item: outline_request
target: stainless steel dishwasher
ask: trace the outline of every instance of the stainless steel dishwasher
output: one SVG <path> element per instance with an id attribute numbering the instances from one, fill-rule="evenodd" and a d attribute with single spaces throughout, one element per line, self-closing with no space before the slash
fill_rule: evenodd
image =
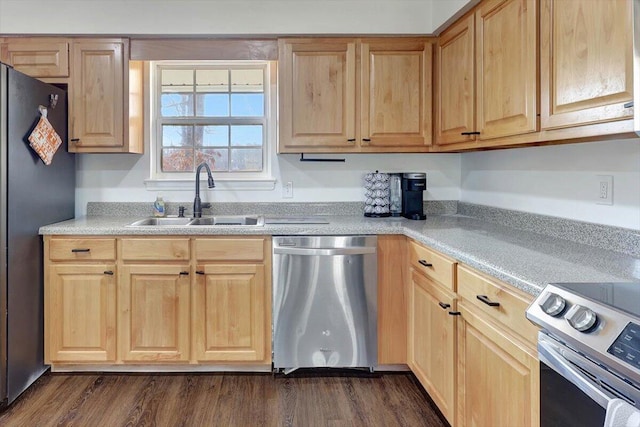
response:
<path id="1" fill-rule="evenodd" d="M 273 238 L 273 334 L 274 370 L 288 373 L 299 368 L 331 367 L 336 368 L 368 368 L 372 370 L 377 364 L 377 238 L 373 236 L 281 236 Z"/>

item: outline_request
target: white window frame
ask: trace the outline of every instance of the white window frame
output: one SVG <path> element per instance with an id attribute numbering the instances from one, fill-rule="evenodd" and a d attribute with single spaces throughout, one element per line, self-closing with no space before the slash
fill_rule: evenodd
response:
<path id="1" fill-rule="evenodd" d="M 217 190 L 273 190 L 275 186 L 275 179 L 272 174 L 271 160 L 275 153 L 277 133 L 276 113 L 277 109 L 277 88 L 275 83 L 276 61 L 150 61 L 148 73 L 149 77 L 148 118 L 150 163 L 150 178 L 144 181 L 148 190 L 179 190 L 190 189 L 194 186 L 195 172 L 161 172 L 161 152 L 162 148 L 159 144 L 162 122 L 172 121 L 169 119 L 159 120 L 158 113 L 159 98 L 161 93 L 161 83 L 158 77 L 160 66 L 164 67 L 193 68 L 199 66 L 214 66 L 230 69 L 262 68 L 264 72 L 264 88 L 265 106 L 263 140 L 263 170 L 259 172 L 213 172 Z"/>

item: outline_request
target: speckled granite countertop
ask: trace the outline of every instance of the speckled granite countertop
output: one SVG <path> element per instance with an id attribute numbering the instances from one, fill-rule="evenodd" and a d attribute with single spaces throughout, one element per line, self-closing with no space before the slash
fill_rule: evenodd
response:
<path id="1" fill-rule="evenodd" d="M 40 229 L 40 234 L 49 235 L 265 235 L 396 234 L 403 234 L 439 251 L 463 263 L 534 295 L 538 294 L 548 282 L 593 282 L 638 281 L 640 286 L 640 259 L 625 254 L 505 226 L 462 215 L 450 215 L 431 215 L 424 221 L 384 218 L 367 218 L 355 215 L 327 216 L 328 224 L 292 224 L 282 225 L 268 224 L 263 227 L 238 226 L 130 227 L 125 226 L 140 217 L 89 216 L 45 226 Z"/>

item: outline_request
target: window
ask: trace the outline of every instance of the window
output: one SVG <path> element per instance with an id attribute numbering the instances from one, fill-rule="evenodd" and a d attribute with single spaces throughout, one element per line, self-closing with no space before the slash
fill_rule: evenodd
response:
<path id="1" fill-rule="evenodd" d="M 152 148 L 154 169 L 152 178 L 164 180 L 193 180 L 193 174 L 199 164 L 206 161 L 218 180 L 269 179 L 269 158 L 268 154 L 270 97 L 269 61 L 204 62 L 160 61 L 151 64 L 154 93 L 152 100 L 152 125 L 154 130 L 151 144 Z"/>

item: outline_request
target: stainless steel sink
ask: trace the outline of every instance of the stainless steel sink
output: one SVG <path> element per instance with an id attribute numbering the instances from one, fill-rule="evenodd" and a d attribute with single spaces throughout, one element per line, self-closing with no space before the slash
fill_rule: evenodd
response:
<path id="1" fill-rule="evenodd" d="M 264 226 L 264 216 L 233 216 L 208 216 L 199 218 L 181 217 L 150 217 L 135 221 L 126 227 L 144 227 L 153 226 L 160 227 L 183 226 L 258 226 L 256 227 Z"/>
<path id="2" fill-rule="evenodd" d="M 195 218 L 187 225 L 192 226 L 242 226 L 264 226 L 264 216 L 243 216 L 239 215 L 237 216 L 210 216 L 198 218 Z"/>
<path id="3" fill-rule="evenodd" d="M 152 226 L 183 226 L 187 225 L 191 222 L 192 218 L 184 217 L 149 217 L 134 222 L 126 226 L 129 227 Z"/>

